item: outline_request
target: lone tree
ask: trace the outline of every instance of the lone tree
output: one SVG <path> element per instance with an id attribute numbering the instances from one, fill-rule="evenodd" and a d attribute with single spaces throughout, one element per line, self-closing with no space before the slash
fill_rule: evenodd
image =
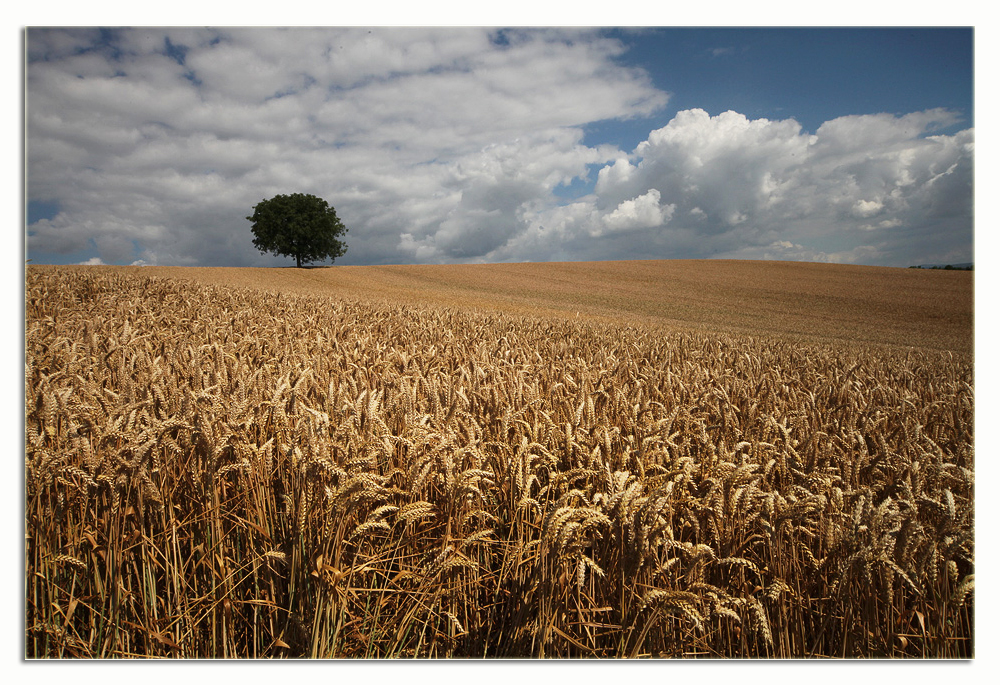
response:
<path id="1" fill-rule="evenodd" d="M 296 193 L 289 195 L 277 195 L 269 200 L 263 200 L 255 206 L 253 215 L 245 218 L 252 222 L 253 244 L 262 253 L 271 252 L 278 255 L 295 256 L 297 268 L 307 263 L 328 258 L 334 260 L 346 252 L 346 244 L 338 238 L 348 231 L 332 207 L 323 199 L 307 194 Z"/>

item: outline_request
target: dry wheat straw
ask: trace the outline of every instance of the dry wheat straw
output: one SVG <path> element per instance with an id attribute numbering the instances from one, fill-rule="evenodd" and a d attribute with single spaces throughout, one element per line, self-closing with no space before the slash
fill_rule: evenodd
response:
<path id="1" fill-rule="evenodd" d="M 974 656 L 974 476 L 972 363 L 968 355 L 852 344 L 825 345 L 715 332 L 684 333 L 637 321 L 616 324 L 404 305 L 364 297 L 336 299 L 187 283 L 117 270 L 28 267 L 25 294 L 25 517 L 26 655 L 30 657 L 420 657 L 481 656 L 968 657 Z"/>

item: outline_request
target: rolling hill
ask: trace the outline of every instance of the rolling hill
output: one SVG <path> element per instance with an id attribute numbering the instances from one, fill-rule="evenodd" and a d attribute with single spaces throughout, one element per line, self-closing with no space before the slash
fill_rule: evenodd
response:
<path id="1" fill-rule="evenodd" d="M 336 266 L 310 268 L 142 267 L 31 267 L 136 272 L 151 276 L 186 279 L 197 283 L 261 289 L 292 294 L 330 296 L 354 300 L 367 299 L 544 316 L 550 315 L 663 324 L 676 329 L 766 335 L 814 341 L 843 341 L 918 347 L 971 353 L 973 342 L 973 273 L 967 272 L 793 262 L 707 260 L 640 261 L 466 265 Z"/>

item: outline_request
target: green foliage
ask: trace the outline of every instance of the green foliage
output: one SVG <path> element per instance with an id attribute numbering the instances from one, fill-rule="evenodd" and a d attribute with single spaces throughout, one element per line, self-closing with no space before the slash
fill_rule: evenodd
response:
<path id="1" fill-rule="evenodd" d="M 332 207 L 324 200 L 312 195 L 296 193 L 289 195 L 277 195 L 269 200 L 263 200 L 255 206 L 253 215 L 246 217 L 252 224 L 253 242 L 255 247 L 263 253 L 270 252 L 279 255 L 295 257 L 297 268 L 303 264 L 328 258 L 334 260 L 346 253 L 347 246 L 340 238 L 347 230 Z"/>

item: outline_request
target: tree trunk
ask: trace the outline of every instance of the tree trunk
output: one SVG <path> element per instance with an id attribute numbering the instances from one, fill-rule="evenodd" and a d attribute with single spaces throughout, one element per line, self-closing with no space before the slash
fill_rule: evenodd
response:
<path id="1" fill-rule="evenodd" d="M 296 253 L 296 258 L 297 268 L 301 268 L 302 264 L 301 263 L 301 255 L 297 254 Z"/>

